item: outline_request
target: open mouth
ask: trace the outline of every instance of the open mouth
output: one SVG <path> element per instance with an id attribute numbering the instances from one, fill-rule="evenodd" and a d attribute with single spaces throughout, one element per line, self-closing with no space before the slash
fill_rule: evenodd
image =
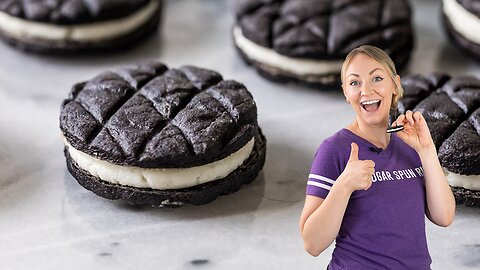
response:
<path id="1" fill-rule="evenodd" d="M 368 112 L 375 112 L 379 107 L 381 103 L 381 101 L 377 99 L 373 100 L 363 101 L 361 103 L 362 108 Z"/>

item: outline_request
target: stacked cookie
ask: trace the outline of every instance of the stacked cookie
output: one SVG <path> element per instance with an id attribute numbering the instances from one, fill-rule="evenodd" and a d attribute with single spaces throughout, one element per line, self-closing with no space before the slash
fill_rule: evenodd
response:
<path id="1" fill-rule="evenodd" d="M 75 0 L 62 1 L 58 0 L 0 0 L 0 36 L 9 43 L 19 48 L 31 51 L 54 53 L 118 48 L 137 43 L 139 39 L 146 36 L 158 28 L 161 8 L 161 0 L 139 0 L 135 1 L 125 0 L 111 1 L 93 0 L 89 1 Z"/>
<path id="2" fill-rule="evenodd" d="M 399 68 L 404 66 L 409 59 L 413 46 L 413 38 L 411 22 L 411 11 L 407 1 L 403 0 L 371 0 L 361 1 L 349 0 L 345 1 L 323 0 L 271 0 L 267 1 L 243 0 L 237 5 L 236 14 L 236 23 L 233 28 L 233 36 L 235 45 L 243 58 L 257 69 L 265 77 L 278 81 L 298 81 L 315 87 L 326 88 L 338 87 L 340 83 L 339 75 L 342 63 L 346 55 L 354 48 L 364 44 L 374 45 L 386 51 L 391 57 Z"/>
<path id="3" fill-rule="evenodd" d="M 133 204 L 146 204 L 159 207 L 179 206 L 185 203 L 198 205 L 207 203 L 218 197 L 238 190 L 241 185 L 254 180 L 265 161 L 265 139 L 258 126 L 256 105 L 251 95 L 243 85 L 234 81 L 226 81 L 216 72 L 189 66 L 171 70 L 159 62 L 141 65 L 129 66 L 114 72 L 105 72 L 87 82 L 80 83 L 74 86 L 68 99 L 63 102 L 60 117 L 60 128 L 64 137 L 68 169 L 81 185 L 100 196 L 110 199 L 122 199 Z"/>
<path id="4" fill-rule="evenodd" d="M 480 207 L 480 152 L 478 148 L 480 144 L 480 78 L 473 76 L 461 76 L 452 78 L 445 74 L 432 74 L 428 76 L 417 75 L 406 77 L 401 81 L 406 94 L 398 105 L 399 112 L 403 113 L 407 110 L 421 111 L 427 122 L 434 142 L 438 150 L 438 157 L 446 173 L 448 181 L 452 187 L 457 202 L 470 206 Z"/>

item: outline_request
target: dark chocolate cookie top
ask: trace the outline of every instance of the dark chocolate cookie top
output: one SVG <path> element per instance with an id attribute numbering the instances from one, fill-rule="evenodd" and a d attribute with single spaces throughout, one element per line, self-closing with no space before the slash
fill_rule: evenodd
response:
<path id="1" fill-rule="evenodd" d="M 90 155 L 115 164 L 154 168 L 188 167 L 202 165 L 224 158 L 243 147 L 258 132 L 256 105 L 251 95 L 243 85 L 235 81 L 225 80 L 216 72 L 191 66 L 185 66 L 178 69 L 169 69 L 160 62 L 125 67 L 114 72 L 105 72 L 89 81 L 77 84 L 73 88 L 68 99 L 62 105 L 60 116 L 60 128 L 67 141 L 75 148 Z"/>
<path id="2" fill-rule="evenodd" d="M 467 175 L 480 175 L 480 78 L 473 76 L 461 76 L 452 78 L 445 74 L 434 73 L 427 76 L 419 75 L 408 76 L 402 79 L 402 85 L 405 91 L 404 96 L 400 101 L 398 107 L 399 113 L 403 113 L 407 110 L 420 111 L 426 120 L 438 151 L 438 155 L 441 163 L 450 172 Z"/>
<path id="3" fill-rule="evenodd" d="M 119 18 L 132 14 L 152 1 L 158 1 L 156 0 L 67 0 L 0 0 L 0 11 L 5 12 L 12 16 L 34 21 L 46 22 L 56 24 L 75 24 L 88 23 Z"/>
<path id="4" fill-rule="evenodd" d="M 465 9 L 471 13 L 472 13 L 478 17 L 480 17 L 480 2 L 476 0 L 453 0 L 456 1 L 465 8 Z"/>
<path id="5" fill-rule="evenodd" d="M 413 43 L 411 20 L 411 11 L 407 1 L 403 0 L 261 0 L 243 0 L 238 3 L 236 11 L 237 23 L 242 30 L 243 35 L 248 39 L 259 45 L 273 49 L 280 54 L 292 57 L 320 59 L 343 59 L 354 48 L 364 44 L 374 45 L 385 50 L 395 61 L 398 54 L 405 54 L 400 50 L 411 50 Z"/>

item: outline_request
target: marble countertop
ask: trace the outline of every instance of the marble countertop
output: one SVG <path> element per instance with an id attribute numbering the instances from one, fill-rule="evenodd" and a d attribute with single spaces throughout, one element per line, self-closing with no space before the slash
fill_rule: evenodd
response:
<path id="1" fill-rule="evenodd" d="M 0 43 L 0 269 L 283 269 L 323 269 L 330 259 L 332 246 L 317 258 L 309 256 L 304 250 L 298 231 L 298 220 L 303 204 L 306 178 L 315 150 L 323 139 L 345 126 L 353 119 L 354 114 L 340 92 L 321 92 L 294 85 L 275 84 L 260 77 L 239 58 L 231 43 L 232 2 L 213 0 L 171 0 L 166 2 L 161 30 L 153 37 L 129 51 L 112 54 L 76 57 L 54 57 L 25 54 Z M 190 64 L 217 70 L 225 77 L 243 82 L 253 94 L 258 106 L 259 122 L 268 139 L 267 161 L 257 180 L 236 193 L 200 207 L 186 206 L 176 209 L 155 209 L 148 207 L 134 207 L 122 202 L 105 200 L 82 188 L 67 172 L 58 125 L 59 106 L 74 83 L 88 79 L 103 71 L 148 59 L 158 59 L 173 67 Z M 479 73 L 480 65 L 462 54 L 448 42 L 440 26 L 440 1 L 413 1 L 416 36 L 416 47 L 408 73 L 443 71 L 454 74 Z M 480 269 L 480 210 L 458 206 L 454 223 L 449 228 L 440 228 L 427 221 L 427 236 L 434 269 Z"/>

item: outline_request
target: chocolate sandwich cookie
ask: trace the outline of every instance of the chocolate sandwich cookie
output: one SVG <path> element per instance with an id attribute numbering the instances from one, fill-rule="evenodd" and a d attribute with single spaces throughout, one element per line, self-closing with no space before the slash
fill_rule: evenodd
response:
<path id="1" fill-rule="evenodd" d="M 429 127 L 433 140 L 438 152 L 439 159 L 454 193 L 457 203 L 463 204 L 474 207 L 480 207 L 480 153 L 479 149 L 480 143 L 480 77 L 466 76 L 451 77 L 445 74 L 436 73 L 427 76 L 417 75 L 402 78 L 402 84 L 405 91 L 404 97 L 399 102 L 398 107 L 399 113 L 404 113 L 408 110 L 420 111 L 424 117 Z"/>
<path id="2" fill-rule="evenodd" d="M 243 85 L 235 81 L 225 80 L 216 72 L 191 66 L 185 66 L 178 69 L 169 69 L 160 62 L 130 66 L 111 72 L 105 72 L 89 81 L 76 84 L 72 89 L 70 97 L 63 102 L 60 115 L 60 128 L 63 133 L 68 170 L 82 186 L 107 199 L 121 199 L 133 204 L 146 204 L 158 207 L 174 207 L 185 203 L 197 205 L 208 203 L 220 196 L 237 191 L 241 186 L 254 180 L 263 166 L 265 161 L 266 141 L 258 126 L 256 105 L 251 95 Z"/>
<path id="3" fill-rule="evenodd" d="M 25 50 L 46 53 L 59 53 L 119 48 L 136 43 L 140 39 L 145 37 L 158 28 L 162 4 L 161 0 L 90 0 L 86 1 L 82 0 L 0 0 L 0 36 L 6 41 L 14 46 Z"/>
<path id="4" fill-rule="evenodd" d="M 443 0 L 443 10 L 442 14 L 444 26 L 449 37 L 453 42 L 456 45 L 465 52 L 476 57 L 476 59 L 480 60 L 480 6 L 476 0 Z"/>
<path id="5" fill-rule="evenodd" d="M 233 28 L 233 40 L 240 54 L 246 61 L 254 66 L 261 75 L 276 81 L 295 81 L 321 88 L 331 88 L 340 86 L 340 72 L 342 63 L 348 53 L 355 48 L 365 44 L 374 45 L 384 50 L 388 53 L 399 68 L 403 66 L 408 62 L 413 46 L 413 38 L 411 20 L 411 11 L 408 2 L 404 0 L 367 0 L 363 1 L 353 0 L 272 0 L 265 1 L 250 0 L 242 0 L 236 7 L 236 22 Z"/>

